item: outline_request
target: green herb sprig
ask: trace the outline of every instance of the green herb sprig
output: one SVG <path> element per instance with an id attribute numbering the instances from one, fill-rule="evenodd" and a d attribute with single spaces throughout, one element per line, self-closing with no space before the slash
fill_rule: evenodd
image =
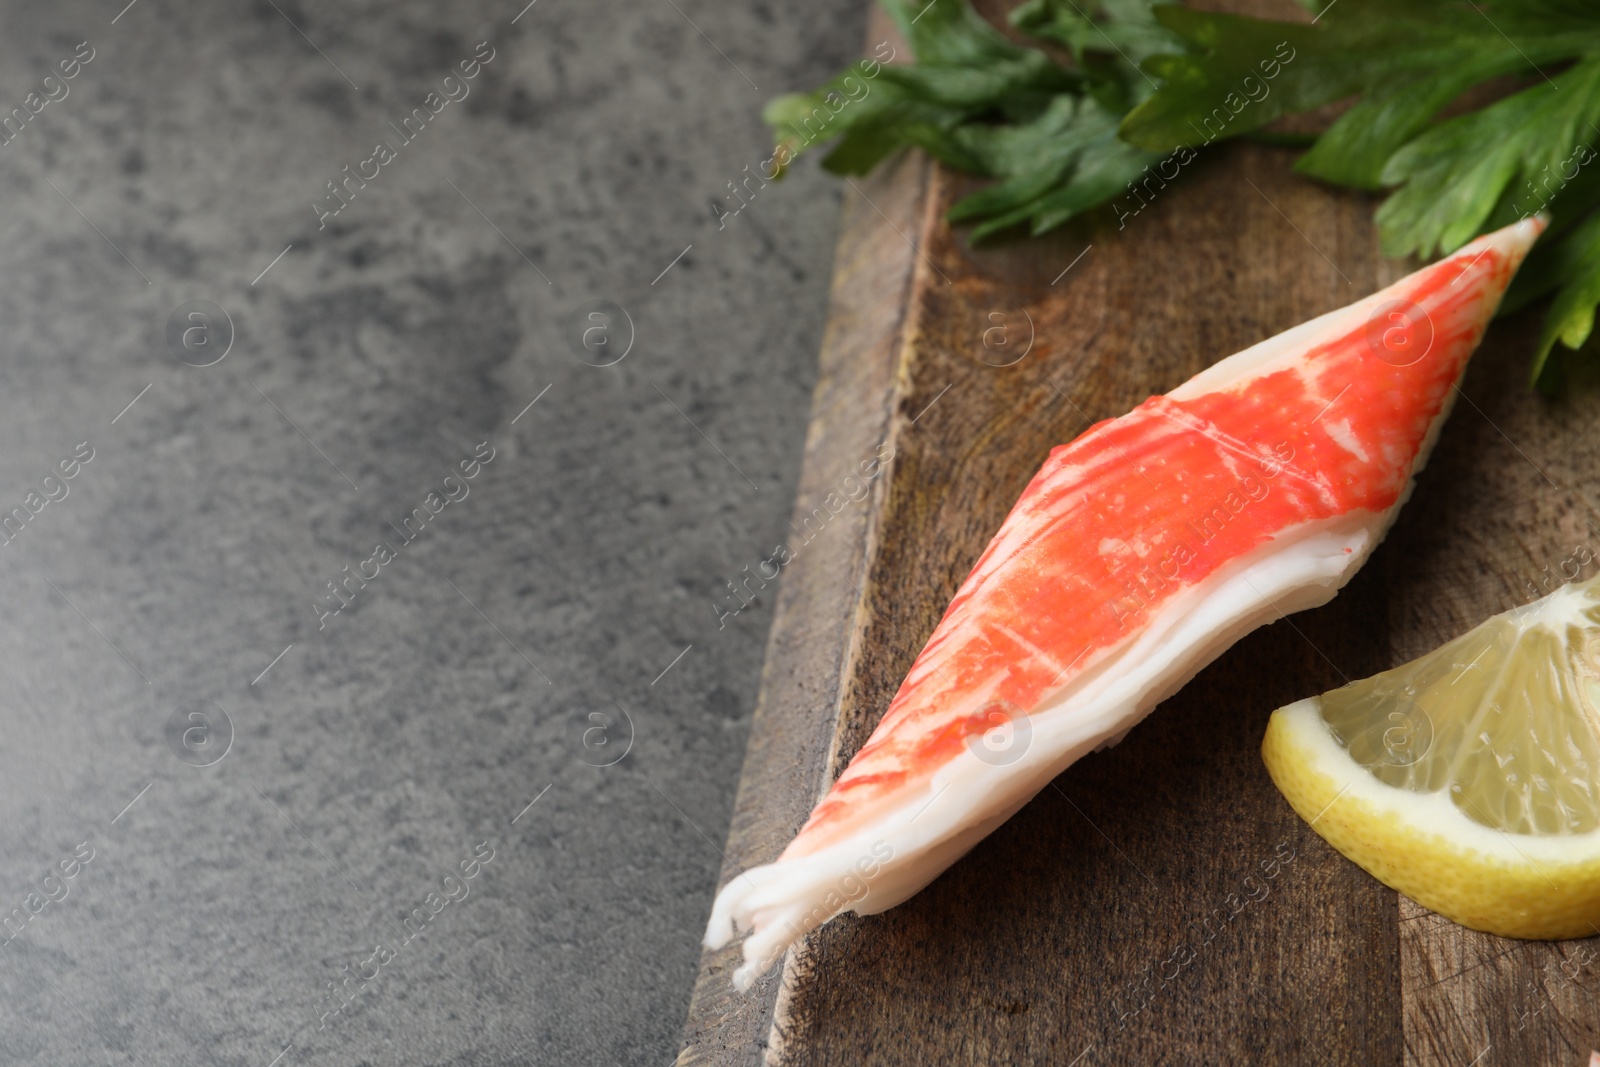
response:
<path id="1" fill-rule="evenodd" d="M 1147 98 L 1154 88 L 1135 64 L 1162 52 L 1182 49 L 1182 41 L 1154 21 L 1150 0 L 1102 0 L 1112 17 L 1096 24 L 1071 12 L 1070 4 L 1033 0 L 1012 12 L 1012 22 L 1038 39 L 1067 47 L 1076 61 L 1071 68 L 1058 63 L 1041 50 L 1013 44 L 962 0 L 939 0 L 931 5 L 883 0 L 883 5 L 915 52 L 917 64 L 883 67 L 862 99 L 829 113 L 848 89 L 841 76 L 814 93 L 779 97 L 763 113 L 780 143 L 795 154 L 824 140 L 835 143 L 823 166 L 839 174 L 863 174 L 899 148 L 915 146 L 957 169 L 996 179 L 993 185 L 955 204 L 949 216 L 953 222 L 976 222 L 970 238 L 977 241 L 1022 224 L 1037 236 L 1108 200 L 1166 152 L 1138 148 L 1117 136 L 1118 126 L 1129 109 Z"/>
<path id="2" fill-rule="evenodd" d="M 969 238 L 977 242 L 1020 226 L 1036 236 L 1119 197 L 1137 196 L 1139 181 L 1210 142 L 1252 134 L 1278 119 L 1346 100 L 1354 101 L 1295 164 L 1301 174 L 1333 185 L 1389 193 L 1375 217 L 1386 255 L 1428 257 L 1451 252 L 1476 236 L 1527 215 L 1546 212 L 1553 222 L 1503 302 L 1507 312 L 1551 295 L 1530 378 L 1548 392 L 1560 383 L 1565 360 L 1549 358 L 1557 343 L 1576 351 L 1590 339 L 1600 295 L 1600 57 L 1600 4 L 1580 0 L 1302 0 L 1316 21 L 1291 23 L 1201 12 L 1152 0 L 1029 0 L 1009 15 L 1016 30 L 1070 57 L 1070 65 L 1054 61 L 1045 48 L 1013 44 L 962 0 L 880 0 L 916 53 L 916 64 L 884 67 L 868 95 L 801 139 L 795 133 L 840 87 L 773 100 L 764 116 L 793 155 L 823 140 L 835 143 L 823 166 L 838 173 L 864 173 L 897 149 L 914 145 L 953 167 L 997 180 L 952 207 L 949 221 L 975 223 Z"/>

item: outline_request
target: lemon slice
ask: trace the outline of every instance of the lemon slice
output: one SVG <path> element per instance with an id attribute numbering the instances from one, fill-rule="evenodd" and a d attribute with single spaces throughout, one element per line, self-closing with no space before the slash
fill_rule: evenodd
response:
<path id="1" fill-rule="evenodd" d="M 1294 809 L 1335 848 L 1389 886 L 1462 925 L 1504 936 L 1547 939 L 1600 935 L 1600 580 L 1599 576 L 1488 620 L 1468 633 L 1413 662 L 1275 711 L 1261 750 L 1272 778 Z"/>

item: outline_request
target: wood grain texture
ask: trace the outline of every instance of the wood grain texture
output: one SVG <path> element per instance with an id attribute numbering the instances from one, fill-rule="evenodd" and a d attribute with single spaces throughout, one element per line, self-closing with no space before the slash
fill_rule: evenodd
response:
<path id="1" fill-rule="evenodd" d="M 1333 603 L 1250 634 L 1112 749 L 1083 759 L 922 893 L 884 915 L 835 919 L 790 953 L 781 973 L 742 998 L 727 985 L 736 948 L 706 955 L 679 1062 L 795 1065 L 1233 1063 L 1421 1064 L 1582 1063 L 1600 1038 L 1600 946 L 1523 944 L 1465 931 L 1400 898 L 1338 855 L 1298 819 L 1272 786 L 1257 751 L 1272 709 L 1412 658 L 1529 595 L 1581 543 L 1600 550 L 1588 494 L 1600 459 L 1600 381 L 1585 373 L 1560 404 L 1540 400 L 1523 385 L 1537 320 L 1527 314 L 1496 326 L 1473 363 L 1431 463 L 1388 541 Z M 796 518 L 808 513 L 849 465 L 886 437 L 895 447 L 893 466 L 858 513 L 783 576 L 763 691 L 730 836 L 724 880 L 777 854 L 871 730 L 962 580 L 1050 448 L 1182 381 L 1223 356 L 1382 287 L 1409 267 L 1380 259 L 1369 197 L 1330 191 L 1291 175 L 1291 152 L 1237 143 L 1206 152 L 1124 226 L 1092 219 L 1046 238 L 973 251 L 941 218 L 972 181 L 910 160 L 848 195 L 832 317 Z"/>
<path id="2" fill-rule="evenodd" d="M 1544 402 L 1525 388 L 1528 357 L 1539 325 L 1535 311 L 1498 324 L 1466 373 L 1460 401 L 1408 508 L 1373 564 L 1384 585 L 1391 662 L 1399 663 L 1421 654 L 1494 614 L 1543 594 L 1567 577 L 1591 577 L 1596 568 L 1576 566 L 1597 548 L 1596 472 L 1600 470 L 1600 383 L 1591 367 L 1583 370 L 1560 401 Z M 1464 929 L 1404 899 L 1400 900 L 1406 1064 L 1585 1064 L 1600 1039 L 1600 942 L 1532 943 L 1511 941 Z"/>

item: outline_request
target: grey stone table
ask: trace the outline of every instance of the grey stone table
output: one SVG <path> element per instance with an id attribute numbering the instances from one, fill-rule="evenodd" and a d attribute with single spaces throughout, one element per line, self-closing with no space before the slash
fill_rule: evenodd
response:
<path id="1" fill-rule="evenodd" d="M 786 182 L 730 195 L 769 153 L 759 106 L 776 93 L 810 87 L 859 51 L 863 6 L 705 0 L 307 3 L 302 0 L 9 0 L 0 6 L 0 177 L 0 514 L 0 916 L 0 1061 L 9 1064 L 669 1064 L 676 1051 L 757 684 L 769 604 L 718 617 L 725 582 L 781 541 L 799 461 L 833 242 L 838 188 L 806 163 Z"/>

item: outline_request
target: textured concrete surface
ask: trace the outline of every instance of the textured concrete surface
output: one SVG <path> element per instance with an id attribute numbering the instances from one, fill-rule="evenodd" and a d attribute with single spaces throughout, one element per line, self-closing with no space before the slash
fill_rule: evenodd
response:
<path id="1" fill-rule="evenodd" d="M 771 553 L 789 513 L 823 316 L 839 189 L 808 164 L 718 228 L 710 202 L 768 154 L 758 107 L 773 94 L 811 85 L 859 52 L 864 5 L 729 4 L 714 0 L 303 3 L 292 0 L 80 0 L 0 3 L 0 111 L 39 109 L 0 150 L 0 510 L 11 513 L 0 550 L 0 996 L 0 1059 L 9 1064 L 668 1064 L 673 1057 L 716 876 L 770 614 L 765 602 L 717 624 L 722 580 Z M 622 362 L 577 358 L 570 317 L 603 299 L 627 310 L 606 335 Z M 347 166 L 370 177 L 334 216 L 327 186 Z M 469 82 L 443 80 L 473 55 L 493 55 Z M 404 144 L 396 128 L 417 107 L 428 121 Z"/>

